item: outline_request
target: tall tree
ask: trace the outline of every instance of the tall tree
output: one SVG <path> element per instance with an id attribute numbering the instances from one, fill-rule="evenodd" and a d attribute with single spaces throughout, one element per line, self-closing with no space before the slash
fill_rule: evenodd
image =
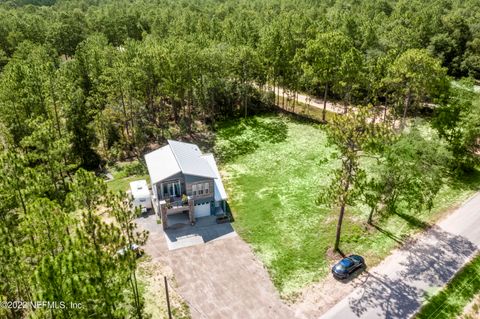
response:
<path id="1" fill-rule="evenodd" d="M 451 159 L 451 154 L 447 149 L 445 143 L 434 134 L 426 139 L 417 128 L 413 126 L 410 130 L 406 130 L 385 146 L 383 152 L 376 165 L 377 170 L 366 185 L 365 199 L 371 210 L 368 221 L 371 225 L 374 212 L 380 212 L 384 214 L 395 214 L 404 211 L 411 211 L 418 212 L 424 209 L 431 209 L 435 197 L 438 193 L 442 185 L 442 181 L 448 174 L 447 166 Z"/>
<path id="2" fill-rule="evenodd" d="M 338 32 L 320 33 L 315 39 L 308 41 L 305 49 L 301 51 L 299 59 L 303 61 L 302 66 L 306 75 L 311 81 L 317 85 L 324 85 L 323 93 L 324 105 L 322 115 L 322 120 L 326 122 L 326 107 L 329 89 L 341 80 L 340 71 L 345 54 L 351 50 L 352 46 L 351 40 L 346 36 Z"/>
<path id="3" fill-rule="evenodd" d="M 454 161 L 451 162 L 453 168 L 460 173 L 472 170 L 480 161 L 480 157 L 478 153 L 480 146 L 480 100 L 474 90 L 473 82 L 468 81 L 463 81 L 452 86 L 449 99 L 435 110 L 435 115 L 433 121 L 433 126 L 443 138 L 445 138 L 454 157 Z"/>
<path id="4" fill-rule="evenodd" d="M 448 91 L 449 83 L 445 69 L 441 67 L 440 62 L 430 56 L 426 50 L 411 49 L 406 51 L 398 57 L 388 69 L 388 75 L 386 81 L 390 87 L 394 87 L 395 95 L 397 104 L 401 110 L 402 115 L 401 128 L 403 129 L 405 125 L 405 121 L 409 110 L 413 108 L 416 110 L 428 100 L 435 103 L 437 98 L 441 97 L 444 92 Z"/>
<path id="5" fill-rule="evenodd" d="M 350 112 L 345 115 L 335 115 L 331 123 L 327 128 L 327 133 L 329 142 L 337 147 L 339 153 L 340 165 L 334 172 L 334 177 L 326 189 L 322 189 L 319 199 L 319 203 L 325 204 L 330 206 L 339 207 L 339 211 L 334 246 L 334 250 L 338 252 L 340 243 L 341 233 L 346 207 L 354 204 L 362 193 L 362 189 L 366 179 L 365 170 L 361 167 L 360 158 L 363 153 L 368 150 L 372 150 L 381 145 L 389 130 L 382 124 L 376 124 L 371 121 L 372 112 L 370 107 L 364 107 L 355 112 Z"/>

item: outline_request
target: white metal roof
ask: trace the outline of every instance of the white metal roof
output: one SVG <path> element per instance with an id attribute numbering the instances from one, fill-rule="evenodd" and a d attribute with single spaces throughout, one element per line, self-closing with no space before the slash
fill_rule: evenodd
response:
<path id="1" fill-rule="evenodd" d="M 205 154 L 201 156 L 204 158 L 211 168 L 215 173 L 214 185 L 215 189 L 215 201 L 225 200 L 228 198 L 223 184 L 221 178 L 216 162 L 213 156 L 213 154 Z"/>
<path id="2" fill-rule="evenodd" d="M 156 183 L 176 174 L 181 172 L 181 169 L 176 160 L 169 145 L 167 145 L 159 149 L 149 153 L 145 155 L 145 159 L 152 184 Z"/>
<path id="3" fill-rule="evenodd" d="M 130 182 L 130 187 L 132 196 L 135 198 L 141 198 L 150 197 L 150 192 L 148 188 L 146 180 L 136 180 L 138 181 L 134 181 Z"/>
<path id="4" fill-rule="evenodd" d="M 202 153 L 199 149 L 197 145 L 189 143 L 180 142 L 171 140 L 168 140 L 168 142 L 173 154 L 174 155 L 181 170 L 184 174 L 204 177 L 211 178 L 217 178 L 215 173 L 210 166 L 202 157 Z"/>
<path id="5" fill-rule="evenodd" d="M 189 175 L 211 178 L 215 179 L 218 175 L 209 163 L 203 156 L 197 145 L 194 144 L 168 140 L 168 145 L 145 155 L 145 158 L 152 184 L 156 183 L 181 172 L 184 174 Z"/>

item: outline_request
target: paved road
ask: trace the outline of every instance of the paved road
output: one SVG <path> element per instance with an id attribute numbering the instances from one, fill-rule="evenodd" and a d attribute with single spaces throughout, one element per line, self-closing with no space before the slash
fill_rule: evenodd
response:
<path id="1" fill-rule="evenodd" d="M 415 241 L 392 254 L 378 266 L 368 272 L 365 279 L 356 289 L 327 312 L 322 318 L 339 318 L 343 319 L 358 318 L 387 318 L 392 319 L 403 318 L 409 318 L 418 311 L 425 298 L 425 293 L 432 292 L 444 286 L 461 267 L 477 252 L 480 245 L 480 192 L 456 211 L 433 227 Z"/>

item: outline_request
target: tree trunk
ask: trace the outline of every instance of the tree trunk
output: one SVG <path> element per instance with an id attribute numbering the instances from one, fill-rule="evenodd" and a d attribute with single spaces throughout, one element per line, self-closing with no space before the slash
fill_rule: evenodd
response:
<path id="1" fill-rule="evenodd" d="M 336 234 L 336 236 L 334 248 L 335 251 L 339 251 L 340 238 L 341 234 L 341 230 L 343 222 L 344 212 L 345 214 L 345 208 L 347 200 L 347 194 L 349 190 L 352 174 L 352 166 L 353 164 L 349 159 L 346 165 L 348 165 L 348 170 L 346 178 L 344 191 L 341 198 L 341 204 L 339 217 L 337 225 Z"/>
<path id="2" fill-rule="evenodd" d="M 298 94 L 295 90 L 294 92 L 293 99 L 293 112 L 295 112 L 296 104 L 296 99 Z"/>
<path id="3" fill-rule="evenodd" d="M 407 96 L 405 100 L 404 110 L 402 119 L 401 124 L 401 130 L 403 130 L 405 126 L 406 117 L 407 113 L 411 100 L 411 90 L 409 90 Z"/>
<path id="4" fill-rule="evenodd" d="M 385 101 L 383 119 L 384 123 L 386 121 L 387 111 L 387 104 L 388 100 L 386 97 Z"/>
<path id="5" fill-rule="evenodd" d="M 341 234 L 341 228 L 343 223 L 343 219 L 345 210 L 345 204 L 342 204 L 340 210 L 339 218 L 338 220 L 336 232 L 336 236 L 334 248 L 335 251 L 339 251 L 340 238 Z"/>
<path id="6" fill-rule="evenodd" d="M 329 83 L 325 84 L 324 95 L 324 104 L 322 114 L 322 121 L 325 122 L 326 122 L 326 108 L 327 104 L 328 88 L 328 84 Z"/>
<path id="7" fill-rule="evenodd" d="M 275 95 L 275 99 L 276 103 L 275 101 L 276 106 L 280 107 L 280 94 L 278 80 L 276 82 L 276 87 L 277 93 Z M 274 88 L 274 93 L 275 91 L 275 86 Z"/>
<path id="8" fill-rule="evenodd" d="M 142 307 L 140 303 L 139 291 L 138 288 L 137 281 L 135 273 L 135 269 L 133 269 L 132 272 L 130 279 L 134 296 L 135 305 L 137 317 L 137 319 L 141 319 L 143 318 L 142 313 Z"/>
<path id="9" fill-rule="evenodd" d="M 374 210 L 375 212 L 375 207 L 372 207 L 370 212 L 369 215 L 367 223 L 370 225 L 372 225 Z"/>
<path id="10" fill-rule="evenodd" d="M 247 111 L 248 103 L 246 89 L 246 84 L 244 83 L 243 93 L 244 97 L 243 95 L 244 112 L 244 116 L 246 120 L 247 117 Z"/>
<path id="11" fill-rule="evenodd" d="M 126 133 L 126 139 L 128 145 L 129 143 L 129 148 L 131 148 L 130 139 L 129 125 L 129 121 L 126 108 L 124 94 L 122 89 L 120 93 L 121 94 L 121 98 L 122 112 L 124 117 L 123 122 L 125 131 L 123 132 Z"/>

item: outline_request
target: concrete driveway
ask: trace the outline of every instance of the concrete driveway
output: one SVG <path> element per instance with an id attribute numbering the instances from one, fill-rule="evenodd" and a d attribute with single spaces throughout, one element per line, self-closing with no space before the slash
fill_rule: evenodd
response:
<path id="1" fill-rule="evenodd" d="M 289 319 L 294 317 L 290 308 L 282 302 L 263 265 L 258 261 L 248 245 L 238 236 L 221 236 L 202 244 L 175 250 L 169 250 L 166 238 L 161 226 L 157 224 L 155 214 L 147 217 L 142 217 L 137 220 L 137 224 L 142 228 L 150 231 L 150 236 L 144 250 L 155 260 L 169 266 L 175 276 L 176 290 L 185 300 L 189 304 L 192 318 L 216 318 L 221 319 L 228 318 L 236 319 L 262 318 Z"/>
<path id="2" fill-rule="evenodd" d="M 168 248 L 172 250 L 203 244 L 207 242 L 238 236 L 237 235 L 230 223 L 217 224 L 215 215 L 197 219 L 196 224 L 193 226 L 189 223 L 178 223 L 164 230 Z"/>
<path id="3" fill-rule="evenodd" d="M 417 312 L 425 300 L 426 294 L 434 292 L 444 286 L 463 265 L 475 255 L 480 244 L 480 194 L 477 194 L 456 211 L 420 236 L 417 240 L 396 251 L 375 268 L 367 272 L 366 277 L 356 289 L 327 312 L 322 318 L 340 318 L 344 319 L 357 318 L 381 318 L 400 319 L 409 318 Z"/>

